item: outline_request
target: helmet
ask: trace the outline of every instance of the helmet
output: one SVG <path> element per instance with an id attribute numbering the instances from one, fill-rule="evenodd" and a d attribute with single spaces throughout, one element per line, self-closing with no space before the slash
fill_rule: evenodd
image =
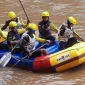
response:
<path id="1" fill-rule="evenodd" d="M 43 12 L 42 14 L 42 18 L 44 16 L 49 17 L 49 13 L 47 12 Z"/>
<path id="2" fill-rule="evenodd" d="M 29 24 L 30 25 L 26 26 L 34 31 L 36 31 L 38 27 L 37 26 L 37 25 L 33 23 L 29 23 Z"/>
<path id="3" fill-rule="evenodd" d="M 68 17 L 67 22 L 68 20 L 71 24 L 75 25 L 76 23 L 76 22 L 75 18 L 71 17 Z"/>
<path id="4" fill-rule="evenodd" d="M 16 18 L 16 14 L 13 12 L 9 12 L 8 15 L 8 17 L 12 19 Z"/>
<path id="5" fill-rule="evenodd" d="M 18 24 L 14 21 L 12 21 L 9 23 L 9 27 L 16 27 L 17 25 Z"/>

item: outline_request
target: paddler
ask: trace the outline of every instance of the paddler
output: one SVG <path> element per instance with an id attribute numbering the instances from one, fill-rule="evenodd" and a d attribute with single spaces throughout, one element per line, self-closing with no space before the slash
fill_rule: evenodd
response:
<path id="1" fill-rule="evenodd" d="M 58 31 L 57 27 L 51 22 L 49 18 L 50 14 L 47 12 L 42 12 L 42 21 L 39 22 L 38 26 L 39 32 L 39 36 L 42 38 L 46 39 L 51 40 L 51 44 L 53 44 L 55 42 L 55 38 L 52 34 L 51 31 L 53 31 L 57 33 Z"/>
<path id="2" fill-rule="evenodd" d="M 76 25 L 76 19 L 73 17 L 68 17 L 65 24 L 64 22 L 60 27 L 59 35 L 59 39 L 60 49 L 62 50 L 73 45 L 78 42 L 77 39 L 79 40 L 77 36 L 76 38 L 75 32 L 74 34 L 73 26 Z"/>
<path id="3" fill-rule="evenodd" d="M 17 24 L 17 29 L 20 29 L 22 26 L 24 28 L 28 25 L 29 21 L 30 20 L 27 20 L 27 24 L 24 24 L 23 20 L 16 16 L 18 15 L 14 14 L 16 13 L 12 11 L 8 13 L 8 18 L 10 19 L 6 21 L 5 24 L 1 29 L 1 30 L 5 30 L 9 25 L 9 24 L 11 21 L 15 21 Z"/>
<path id="4" fill-rule="evenodd" d="M 20 40 L 20 36 L 18 34 L 17 29 L 16 31 L 17 23 L 13 21 L 9 23 L 10 31 L 8 33 L 7 39 L 8 45 L 12 47 L 13 49 L 14 45 L 18 44 L 19 48 L 20 48 L 19 51 L 23 51 L 23 54 L 26 55 L 30 56 L 35 57 L 42 54 L 47 54 L 47 52 L 43 49 L 41 49 L 37 51 L 32 54 L 32 51 L 35 50 L 34 44 L 35 42 L 35 40 L 37 40 L 41 42 L 46 42 L 50 43 L 50 40 L 47 40 L 39 38 L 38 37 L 34 35 L 36 30 L 37 30 L 37 28 L 36 24 L 31 23 L 27 26 L 27 30 L 22 36 Z M 15 53 L 18 51 L 16 50 L 13 52 Z"/>
<path id="5" fill-rule="evenodd" d="M 22 36 L 19 44 L 22 51 L 23 50 L 24 50 L 24 54 L 30 56 L 30 57 L 34 57 L 42 55 L 47 55 L 48 54 L 44 48 L 43 50 L 43 48 L 38 50 L 34 52 L 32 51 L 36 50 L 34 44 L 35 44 L 35 40 L 36 40 L 43 43 L 45 42 L 50 43 L 50 40 L 46 40 L 38 37 L 35 35 L 35 31 L 36 31 L 38 27 L 37 28 L 36 24 L 32 23 L 29 23 L 28 27 L 27 25 L 27 30 Z M 33 53 L 32 54 L 32 52 L 33 52 Z"/>
<path id="6" fill-rule="evenodd" d="M 13 46 L 17 43 L 18 43 L 19 39 L 20 39 L 20 35 L 18 34 L 17 27 L 17 23 L 15 21 L 11 21 L 9 24 L 9 29 L 10 29 L 7 36 L 7 41 L 8 45 L 10 48 L 11 50 Z"/>

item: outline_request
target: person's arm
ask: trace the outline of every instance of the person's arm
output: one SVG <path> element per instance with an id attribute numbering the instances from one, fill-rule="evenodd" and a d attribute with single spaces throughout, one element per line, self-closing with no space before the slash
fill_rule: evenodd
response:
<path id="1" fill-rule="evenodd" d="M 63 35 L 65 31 L 65 26 L 63 24 L 60 28 L 60 30 L 59 35 L 62 36 L 63 36 Z"/>
<path id="2" fill-rule="evenodd" d="M 61 25 L 59 29 L 60 29 L 58 36 L 58 39 L 59 43 L 61 39 L 61 35 L 62 37 L 65 31 L 65 26 L 63 25 Z"/>
<path id="3" fill-rule="evenodd" d="M 39 37 L 35 35 L 34 34 L 35 39 L 40 42 L 43 43 L 47 42 L 45 43 L 51 43 L 51 41 L 49 40 L 44 39 Z"/>
<path id="4" fill-rule="evenodd" d="M 23 49 L 23 51 L 27 52 L 30 57 L 29 53 L 30 55 L 30 53 L 29 49 L 27 49 L 26 45 L 27 47 L 26 43 L 29 42 L 29 36 L 25 35 L 27 36 L 25 36 L 21 39 L 20 44 L 21 49 Z"/>
<path id="5" fill-rule="evenodd" d="M 9 32 L 0 30 L 0 34 L 2 38 L 6 39 L 7 37 L 8 33 Z"/>
<path id="6" fill-rule="evenodd" d="M 11 45 L 12 38 L 12 34 L 9 32 L 8 31 L 7 40 L 8 45 Z"/>
<path id="7" fill-rule="evenodd" d="M 5 24 L 1 29 L 2 31 L 6 29 L 9 25 L 9 22 L 11 21 L 6 21 Z"/>
<path id="8" fill-rule="evenodd" d="M 51 30 L 55 31 L 57 33 L 58 32 L 58 28 L 52 23 L 50 23 Z"/>
<path id="9" fill-rule="evenodd" d="M 21 29 L 17 29 L 17 31 L 19 35 L 24 33 L 26 30 L 27 29 L 22 28 Z"/>
<path id="10" fill-rule="evenodd" d="M 12 41 L 9 43 L 14 44 L 16 44 L 20 41 L 18 40 L 14 40 L 16 41 Z"/>
<path id="11" fill-rule="evenodd" d="M 83 41 L 84 43 L 84 39 L 82 39 L 73 29 L 73 33 L 74 37 L 76 37 L 79 41 Z"/>
<path id="12" fill-rule="evenodd" d="M 22 25 L 23 28 L 26 28 L 30 22 L 28 19 L 26 25 L 23 20 L 24 19 L 20 19 L 20 21 Z"/>
<path id="13" fill-rule="evenodd" d="M 45 27 L 41 25 L 43 25 L 43 21 L 42 21 L 38 23 L 38 27 L 39 33 L 43 32 L 45 30 L 41 30 L 44 28 L 41 27 Z"/>
<path id="14" fill-rule="evenodd" d="M 46 40 L 46 39 L 41 38 L 35 35 L 34 34 L 35 39 L 40 42 L 44 43 Z"/>

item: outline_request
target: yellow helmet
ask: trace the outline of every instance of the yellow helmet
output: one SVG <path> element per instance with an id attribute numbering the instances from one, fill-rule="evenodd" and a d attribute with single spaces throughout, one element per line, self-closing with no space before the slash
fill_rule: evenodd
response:
<path id="1" fill-rule="evenodd" d="M 14 21 L 12 21 L 9 23 L 9 27 L 16 27 L 17 25 L 18 24 Z"/>
<path id="2" fill-rule="evenodd" d="M 33 23 L 29 23 L 29 25 L 27 27 L 35 31 L 36 31 L 38 27 L 37 26 L 37 25 Z"/>
<path id="3" fill-rule="evenodd" d="M 13 12 L 9 12 L 8 15 L 9 18 L 12 19 L 16 18 L 16 14 Z"/>
<path id="4" fill-rule="evenodd" d="M 44 16 L 49 17 L 49 13 L 47 12 L 42 12 L 42 16 Z"/>
<path id="5" fill-rule="evenodd" d="M 73 24 L 74 26 L 76 23 L 76 19 L 72 17 L 68 17 L 69 22 Z"/>

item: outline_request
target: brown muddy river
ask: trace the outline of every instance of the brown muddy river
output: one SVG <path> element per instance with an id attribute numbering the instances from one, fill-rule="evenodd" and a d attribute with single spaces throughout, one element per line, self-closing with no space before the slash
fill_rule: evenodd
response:
<path id="1" fill-rule="evenodd" d="M 22 1 L 27 13 L 29 18 L 30 18 L 31 22 L 33 22 L 37 24 L 41 19 L 41 12 L 46 11 L 48 11 L 50 13 L 50 17 L 51 21 L 53 21 L 56 26 L 58 27 L 64 22 L 65 22 L 67 17 L 71 16 L 75 17 L 77 21 L 77 25 L 74 26 L 75 29 L 84 40 L 85 38 L 85 0 L 20 0 Z M 85 64 L 83 64 L 79 66 L 63 72 L 59 73 L 34 73 L 29 71 L 16 68 L 6 67 L 4 68 L 0 67 L 0 85 L 85 85 Z M 2 26 L 5 22 L 8 19 L 7 14 L 9 11 L 13 11 L 16 12 L 17 16 L 18 16 L 24 19 L 24 21 L 26 21 L 26 17 L 23 11 L 19 2 L 19 0 L 0 0 L 0 26 Z"/>

